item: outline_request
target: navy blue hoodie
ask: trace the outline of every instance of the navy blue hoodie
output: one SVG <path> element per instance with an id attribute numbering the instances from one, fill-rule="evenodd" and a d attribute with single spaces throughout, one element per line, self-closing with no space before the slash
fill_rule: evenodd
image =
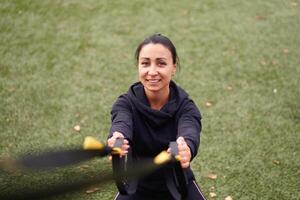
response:
<path id="1" fill-rule="evenodd" d="M 109 137 L 116 131 L 120 132 L 129 140 L 134 156 L 138 158 L 143 157 L 154 157 L 162 151 L 167 149 L 170 141 L 175 141 L 180 135 L 184 138 L 188 145 L 191 151 L 192 159 L 196 156 L 200 142 L 201 122 L 201 115 L 198 109 L 192 100 L 189 98 L 187 93 L 172 81 L 171 80 L 169 101 L 158 111 L 151 108 L 145 93 L 143 85 L 139 82 L 136 83 L 131 86 L 127 93 L 120 96 L 114 104 L 111 112 L 112 116 L 112 124 Z M 159 170 L 139 181 L 139 190 L 151 192 L 162 192 L 167 189 L 163 174 L 162 176 L 163 170 Z M 187 173 L 189 180 L 195 179 L 190 168 L 187 168 Z"/>

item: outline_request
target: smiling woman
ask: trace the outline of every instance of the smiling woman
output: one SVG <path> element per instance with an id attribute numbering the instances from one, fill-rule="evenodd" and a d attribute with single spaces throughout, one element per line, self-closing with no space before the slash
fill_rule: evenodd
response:
<path id="1" fill-rule="evenodd" d="M 140 54 L 138 61 L 139 77 L 140 82 L 144 85 L 145 93 L 149 100 L 151 108 L 158 110 L 168 101 L 169 93 L 169 84 L 173 75 L 175 74 L 176 68 L 176 64 L 174 64 L 172 59 L 171 52 L 167 48 L 160 44 L 148 44 L 141 49 Z"/>
<path id="2" fill-rule="evenodd" d="M 168 101 L 169 93 L 170 93 L 169 86 L 171 80 L 173 75 L 175 75 L 176 69 L 179 64 L 179 60 L 176 49 L 172 42 L 166 37 L 159 34 L 154 35 L 145 39 L 138 47 L 135 54 L 136 60 L 139 70 L 139 81 L 143 84 L 147 98 L 149 99 L 149 102 L 152 109 L 160 110 L 161 107 Z"/>
<path id="3" fill-rule="evenodd" d="M 154 34 L 142 42 L 138 47 L 135 54 L 138 67 L 139 81 L 131 86 L 128 92 L 120 96 L 112 107 L 112 124 L 107 145 L 113 147 L 117 138 L 124 138 L 122 149 L 125 155 L 130 149 L 135 159 L 154 157 L 162 151 L 167 149 L 170 154 L 169 142 L 176 141 L 181 167 L 185 171 L 187 192 L 173 192 L 177 189 L 172 174 L 173 172 L 169 165 L 147 176 L 138 180 L 137 189 L 135 193 L 130 195 L 117 195 L 116 199 L 120 200 L 127 199 L 180 199 L 185 196 L 187 200 L 196 199 L 205 199 L 195 181 L 195 178 L 190 167 L 190 163 L 197 153 L 200 141 L 201 123 L 201 115 L 198 109 L 186 92 L 172 81 L 172 77 L 175 73 L 178 66 L 178 58 L 175 47 L 168 38 L 159 34 Z"/>

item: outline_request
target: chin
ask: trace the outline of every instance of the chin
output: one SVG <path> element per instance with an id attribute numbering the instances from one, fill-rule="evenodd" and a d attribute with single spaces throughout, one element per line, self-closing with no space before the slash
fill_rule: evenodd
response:
<path id="1" fill-rule="evenodd" d="M 162 88 L 154 87 L 146 87 L 148 86 L 144 87 L 149 91 L 156 92 L 160 90 Z"/>

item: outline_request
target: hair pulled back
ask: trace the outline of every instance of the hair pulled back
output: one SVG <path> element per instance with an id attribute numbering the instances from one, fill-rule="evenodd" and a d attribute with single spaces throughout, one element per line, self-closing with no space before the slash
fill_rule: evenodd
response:
<path id="1" fill-rule="evenodd" d="M 170 39 L 165 36 L 161 35 L 159 32 L 148 37 L 142 42 L 139 44 L 135 52 L 135 57 L 136 63 L 138 63 L 140 52 L 142 48 L 146 45 L 151 43 L 154 44 L 160 44 L 167 48 L 171 53 L 173 62 L 173 64 L 176 64 L 179 68 L 179 57 L 178 57 L 176 49 L 174 45 L 171 41 Z"/>

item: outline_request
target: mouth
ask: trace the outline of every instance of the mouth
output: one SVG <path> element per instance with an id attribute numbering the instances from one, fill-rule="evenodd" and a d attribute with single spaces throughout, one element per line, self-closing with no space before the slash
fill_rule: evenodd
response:
<path id="1" fill-rule="evenodd" d="M 146 79 L 146 81 L 152 84 L 158 83 L 160 80 L 161 79 Z"/>

